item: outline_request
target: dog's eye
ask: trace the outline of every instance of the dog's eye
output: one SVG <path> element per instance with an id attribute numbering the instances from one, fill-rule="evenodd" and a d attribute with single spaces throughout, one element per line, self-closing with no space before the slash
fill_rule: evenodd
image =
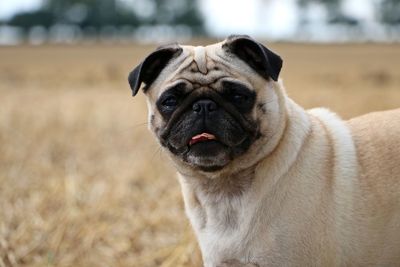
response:
<path id="1" fill-rule="evenodd" d="M 236 93 L 232 95 L 232 100 L 235 104 L 239 104 L 239 105 L 247 102 L 249 98 L 247 95 L 241 94 L 240 93 Z"/>
<path id="2" fill-rule="evenodd" d="M 166 98 L 162 103 L 163 106 L 171 107 L 175 107 L 178 103 L 178 101 L 176 97 L 174 96 L 170 96 Z"/>

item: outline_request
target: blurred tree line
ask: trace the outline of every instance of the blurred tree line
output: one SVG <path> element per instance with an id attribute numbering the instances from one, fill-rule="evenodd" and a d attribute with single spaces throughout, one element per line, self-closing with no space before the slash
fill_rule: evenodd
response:
<path id="1" fill-rule="evenodd" d="M 298 0 L 298 4 L 303 8 L 310 4 L 315 3 L 323 4 L 328 12 L 328 21 L 331 23 L 339 23 L 351 25 L 354 25 L 358 23 L 356 19 L 347 16 L 343 14 L 340 6 L 343 0 Z M 400 24 L 400 0 L 383 0 L 379 1 L 375 1 L 376 14 L 379 21 L 384 24 L 391 25 Z"/>
<path id="2" fill-rule="evenodd" d="M 106 26 L 123 26 L 158 25 L 162 24 L 171 26 L 178 25 L 185 25 L 191 28 L 194 33 L 204 33 L 204 27 L 203 19 L 198 9 L 197 1 L 193 0 L 190 1 L 182 0 L 102 0 L 44 0 L 42 6 L 38 10 L 18 13 L 5 23 L 12 26 L 20 27 L 26 30 L 33 26 L 42 26 L 48 28 L 55 24 L 71 24 L 76 25 L 82 28 L 88 27 L 99 28 Z"/>
<path id="3" fill-rule="evenodd" d="M 400 0 L 383 0 L 381 6 L 381 11 L 380 9 L 381 14 L 381 18 L 384 23 L 389 24 L 400 24 Z"/>
<path id="4" fill-rule="evenodd" d="M 43 4 L 39 10 L 19 13 L 3 23 L 8 25 L 20 27 L 28 31 L 33 26 L 42 26 L 49 29 L 52 25 L 59 24 L 75 25 L 81 28 L 99 29 L 106 26 L 123 26 L 138 27 L 144 25 L 150 26 L 161 25 L 175 26 L 176 25 L 184 25 L 189 28 L 193 34 L 205 34 L 204 20 L 199 9 L 198 0 L 83 0 L 43 0 Z M 296 0 L 300 8 L 305 10 L 311 4 L 322 4 L 326 9 L 328 16 L 328 23 L 335 23 L 349 25 L 357 25 L 359 22 L 354 18 L 344 15 L 341 9 L 341 2 L 347 0 Z M 377 20 L 385 25 L 392 26 L 400 25 L 400 0 L 380 0 L 374 2 L 376 15 Z M 273 0 L 263 0 L 268 2 Z"/>

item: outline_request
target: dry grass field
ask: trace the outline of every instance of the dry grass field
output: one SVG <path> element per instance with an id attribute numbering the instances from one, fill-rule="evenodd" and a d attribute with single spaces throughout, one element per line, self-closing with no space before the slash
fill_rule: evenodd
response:
<path id="1" fill-rule="evenodd" d="M 184 212 L 179 186 L 167 157 L 160 150 L 147 129 L 144 95 L 132 98 L 126 79 L 128 72 L 154 47 L 126 45 L 0 47 L 0 266 L 141 266 L 159 266 L 166 267 L 201 266 L 198 249 Z M 371 111 L 400 107 L 400 45 L 377 45 L 371 44 L 333 45 L 272 44 L 272 48 L 284 58 L 283 78 L 289 95 L 305 107 L 326 106 L 338 112 L 342 117 L 347 118 Z"/>

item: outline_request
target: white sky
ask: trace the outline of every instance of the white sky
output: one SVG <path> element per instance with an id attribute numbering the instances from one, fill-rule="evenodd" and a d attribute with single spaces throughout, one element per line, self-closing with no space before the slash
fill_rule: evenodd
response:
<path id="1" fill-rule="evenodd" d="M 0 0 L 0 19 L 7 19 L 17 12 L 24 11 L 32 10 L 38 8 L 43 0 Z"/>
<path id="2" fill-rule="evenodd" d="M 265 1 L 253 0 L 246 0 L 246 2 L 242 0 L 204 0 L 200 2 L 204 14 L 209 14 L 206 17 L 206 25 L 210 32 L 215 35 L 220 35 L 224 36 L 233 33 L 245 33 L 251 35 L 263 35 L 267 30 L 270 37 L 277 34 L 281 36 L 292 32 L 297 22 L 297 11 L 295 7 L 296 0 Z"/>

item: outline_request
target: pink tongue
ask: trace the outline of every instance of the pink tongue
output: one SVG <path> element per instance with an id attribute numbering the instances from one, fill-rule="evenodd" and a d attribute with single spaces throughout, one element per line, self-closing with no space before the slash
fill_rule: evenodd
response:
<path id="1" fill-rule="evenodd" d="M 189 142 L 189 145 L 192 145 L 198 142 L 206 141 L 211 140 L 216 140 L 216 137 L 214 135 L 207 133 L 204 133 L 197 135 L 193 137 L 192 138 Z"/>

